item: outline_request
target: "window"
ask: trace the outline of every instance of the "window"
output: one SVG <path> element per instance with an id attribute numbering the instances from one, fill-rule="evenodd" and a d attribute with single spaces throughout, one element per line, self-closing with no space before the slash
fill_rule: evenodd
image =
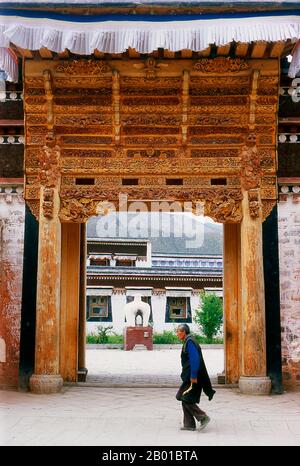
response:
<path id="1" fill-rule="evenodd" d="M 135 266 L 135 262 L 134 260 L 126 259 L 118 259 L 120 260 L 116 260 L 116 266 L 123 267 L 133 267 Z"/>
<path id="2" fill-rule="evenodd" d="M 111 296 L 87 296 L 87 321 L 94 322 L 112 322 L 111 301 Z"/>
<path id="3" fill-rule="evenodd" d="M 186 303 L 186 298 L 170 298 L 170 318 L 173 319 L 182 318 L 186 319 L 186 312 L 187 308 Z"/>
<path id="4" fill-rule="evenodd" d="M 191 315 L 190 297 L 167 297 L 166 314 L 165 322 L 192 322 Z"/>
<path id="5" fill-rule="evenodd" d="M 110 266 L 110 261 L 108 259 L 102 258 L 91 258 L 90 261 L 90 265 L 93 266 L 101 266 L 103 267 Z"/>

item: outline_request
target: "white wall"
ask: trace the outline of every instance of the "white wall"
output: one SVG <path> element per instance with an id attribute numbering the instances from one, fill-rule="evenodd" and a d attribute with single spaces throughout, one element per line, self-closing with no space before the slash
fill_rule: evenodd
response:
<path id="1" fill-rule="evenodd" d="M 114 294 L 111 296 L 112 304 L 112 314 L 113 322 L 87 322 L 87 333 L 94 333 L 99 325 L 105 327 L 113 325 L 113 331 L 118 334 L 122 334 L 125 326 L 125 320 L 124 307 L 126 303 L 126 293 L 122 294 Z M 153 294 L 151 298 L 152 303 L 153 323 L 153 329 L 155 333 L 162 333 L 165 331 L 173 331 L 177 325 L 176 323 L 165 323 L 166 303 L 166 293 L 162 294 Z M 191 303 L 192 317 L 194 317 L 195 311 L 200 306 L 200 301 L 199 294 L 191 294 Z M 197 325 L 193 322 L 189 324 L 193 332 L 199 333 L 200 331 Z"/>

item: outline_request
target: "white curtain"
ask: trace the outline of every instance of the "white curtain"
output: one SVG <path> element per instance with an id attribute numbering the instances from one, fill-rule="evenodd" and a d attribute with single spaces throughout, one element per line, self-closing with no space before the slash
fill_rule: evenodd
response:
<path id="1" fill-rule="evenodd" d="M 300 16 L 285 16 L 199 20 L 145 21 L 110 21 L 105 20 L 98 22 L 75 22 L 41 18 L 29 18 L 14 16 L 0 16 L 0 66 L 5 70 L 12 80 L 17 80 L 17 72 L 13 59 L 7 51 L 10 43 L 29 50 L 38 50 L 43 46 L 54 52 L 61 52 L 68 48 L 73 54 L 90 55 L 95 49 L 107 53 L 122 53 L 130 47 L 141 53 L 150 53 L 159 48 L 163 48 L 173 51 L 188 49 L 199 51 L 206 49 L 210 44 L 225 45 L 232 41 L 248 43 L 254 41 L 284 41 L 291 39 L 296 42 L 300 37 Z M 292 63 L 292 73 L 296 74 L 300 68 L 299 45 Z"/>

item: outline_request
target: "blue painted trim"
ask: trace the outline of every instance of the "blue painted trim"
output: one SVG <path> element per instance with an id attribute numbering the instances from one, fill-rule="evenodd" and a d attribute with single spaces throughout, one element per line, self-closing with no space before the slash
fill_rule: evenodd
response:
<path id="1" fill-rule="evenodd" d="M 92 23 L 112 21 L 120 22 L 123 21 L 139 22 L 143 21 L 152 22 L 163 22 L 186 21 L 202 20 L 225 19 L 261 18 L 266 17 L 300 16 L 300 9 L 259 12 L 248 12 L 244 13 L 230 12 L 224 12 L 216 14 L 212 13 L 213 14 L 196 14 L 184 15 L 180 14 L 166 15 L 156 15 L 122 14 L 84 15 L 74 15 L 41 11 L 16 10 L 6 9 L 0 9 L 0 15 L 9 17 L 10 16 L 22 18 L 41 19 L 46 19 L 79 23 Z"/>

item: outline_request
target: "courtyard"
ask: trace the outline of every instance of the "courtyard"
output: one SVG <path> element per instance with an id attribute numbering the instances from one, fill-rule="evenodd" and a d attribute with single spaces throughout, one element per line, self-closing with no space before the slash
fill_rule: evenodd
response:
<path id="1" fill-rule="evenodd" d="M 180 359 L 181 345 L 177 345 L 170 349 L 155 349 L 152 351 L 143 350 L 129 351 L 124 351 L 120 349 L 87 349 L 86 354 L 86 359 L 88 375 L 86 384 L 90 385 L 105 386 L 129 386 L 174 387 L 178 386 L 180 379 L 181 366 Z M 206 364 L 208 372 L 214 384 L 217 382 L 217 374 L 222 373 L 224 369 L 224 351 L 222 346 L 217 345 L 209 349 L 203 348 L 203 354 Z"/>

